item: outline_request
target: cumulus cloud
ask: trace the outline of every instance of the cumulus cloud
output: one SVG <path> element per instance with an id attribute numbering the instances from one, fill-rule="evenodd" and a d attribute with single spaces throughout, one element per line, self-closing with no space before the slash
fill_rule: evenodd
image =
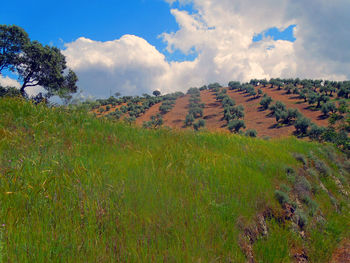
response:
<path id="1" fill-rule="evenodd" d="M 16 81 L 17 80 L 11 78 L 7 76 L 4 76 L 0 75 L 0 86 L 7 87 L 11 87 L 20 88 L 20 83 Z"/>
<path id="2" fill-rule="evenodd" d="M 350 15 L 350 2 L 346 0 L 311 0 L 307 1 L 297 0 L 234 0 L 166 0 L 171 6 L 175 1 L 185 5 L 191 3 L 195 12 L 191 13 L 180 9 L 171 9 L 171 13 L 175 18 L 179 26 L 179 31 L 160 35 L 167 45 L 168 53 L 178 50 L 186 54 L 193 52 L 199 55 L 192 61 L 176 62 L 167 62 L 165 56 L 145 40 L 136 36 L 126 35 L 114 41 L 100 42 L 87 39 L 82 37 L 71 43 L 66 44 L 65 54 L 69 65 L 77 72 L 80 80 L 79 84 L 86 94 L 104 97 L 117 91 L 123 94 L 136 94 L 149 93 L 156 89 L 166 92 L 185 90 L 192 86 L 197 86 L 216 81 L 224 84 L 231 80 L 247 81 L 252 78 L 288 77 L 342 79 L 350 79 L 350 50 L 347 45 L 350 41 Z M 258 42 L 252 41 L 254 35 L 272 27 L 276 27 L 282 30 L 292 24 L 296 24 L 295 32 L 296 42 L 266 38 Z"/>

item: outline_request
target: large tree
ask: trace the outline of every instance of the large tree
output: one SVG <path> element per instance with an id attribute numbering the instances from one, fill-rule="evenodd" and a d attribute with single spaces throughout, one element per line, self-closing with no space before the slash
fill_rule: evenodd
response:
<path id="1" fill-rule="evenodd" d="M 0 25 L 0 75 L 2 70 L 7 69 L 14 70 L 14 68 L 19 62 L 19 58 L 24 46 L 29 44 L 29 38 L 27 33 L 21 28 L 17 26 L 13 25 L 10 26 L 6 25 Z"/>
<path id="2" fill-rule="evenodd" d="M 30 41 L 24 30 L 16 26 L 12 26 L 10 27 L 2 25 L 0 28 L 0 39 L 0 43 L 4 45 L 1 60 L 2 64 L 0 69 L 9 68 L 13 71 L 17 71 L 21 85 L 20 91 L 23 97 L 27 97 L 26 88 L 31 87 L 40 86 L 46 90 L 46 97 L 57 95 L 64 98 L 77 91 L 76 83 L 78 79 L 75 73 L 71 70 L 67 69 L 65 57 L 58 48 L 43 45 L 37 41 Z"/>

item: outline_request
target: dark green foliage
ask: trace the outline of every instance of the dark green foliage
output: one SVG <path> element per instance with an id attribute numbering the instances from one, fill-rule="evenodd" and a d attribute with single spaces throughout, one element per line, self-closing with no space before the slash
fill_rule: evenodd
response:
<path id="1" fill-rule="evenodd" d="M 332 113 L 336 112 L 337 109 L 335 103 L 333 102 L 326 102 L 328 103 L 324 103 L 321 108 L 321 112 L 325 115 L 328 115 L 330 111 Z"/>
<path id="2" fill-rule="evenodd" d="M 120 109 L 122 113 L 126 113 L 128 110 L 128 108 L 124 105 L 120 107 Z"/>
<path id="3" fill-rule="evenodd" d="M 305 227 L 308 223 L 308 219 L 304 212 L 300 210 L 297 210 L 295 214 L 295 216 L 296 222 L 301 229 L 304 229 Z"/>
<path id="4" fill-rule="evenodd" d="M 106 107 L 106 111 L 109 111 L 111 108 L 108 104 Z"/>
<path id="5" fill-rule="evenodd" d="M 22 96 L 26 97 L 27 95 L 25 90 L 27 87 L 40 86 L 44 88 L 47 92 L 44 96 L 49 97 L 57 95 L 63 98 L 69 98 L 69 94 L 77 91 L 76 83 L 78 79 L 76 75 L 72 70 L 68 70 L 68 74 L 63 74 L 66 68 L 66 61 L 64 56 L 59 49 L 55 47 L 45 46 L 36 41 L 31 41 L 22 46 L 21 54 L 13 66 L 13 70 L 17 72 L 19 79 L 22 83 L 22 85 L 20 89 Z"/>
<path id="6" fill-rule="evenodd" d="M 272 98 L 268 96 L 264 97 L 263 97 L 260 102 L 260 104 L 264 110 L 268 109 L 269 106 L 272 101 Z"/>
<path id="7" fill-rule="evenodd" d="M 126 117 L 124 118 L 124 122 L 129 125 L 130 125 L 136 121 L 136 118 L 133 116 L 128 116 L 130 117 Z"/>
<path id="8" fill-rule="evenodd" d="M 281 205 L 284 205 L 285 203 L 289 203 L 289 199 L 288 194 L 287 194 L 284 192 L 280 190 L 276 190 L 275 192 L 275 196 L 278 201 Z"/>
<path id="9" fill-rule="evenodd" d="M 189 110 L 189 114 L 193 116 L 194 118 L 198 118 L 203 116 L 203 109 L 201 107 L 195 106 L 197 107 L 191 107 Z"/>
<path id="10" fill-rule="evenodd" d="M 307 159 L 304 155 L 297 153 L 296 153 L 292 156 L 294 156 L 296 160 L 300 162 L 304 165 L 307 165 Z"/>
<path id="11" fill-rule="evenodd" d="M 159 90 L 155 90 L 155 92 L 154 90 L 152 94 L 157 97 L 161 95 L 161 92 Z"/>
<path id="12" fill-rule="evenodd" d="M 327 177 L 328 176 L 331 174 L 330 168 L 326 165 L 324 161 L 317 159 L 315 159 L 314 162 L 315 169 L 320 173 L 320 175 Z"/>
<path id="13" fill-rule="evenodd" d="M 320 140 L 323 133 L 325 132 L 326 128 L 319 126 L 318 126 L 315 124 L 311 124 L 310 129 L 308 133 L 309 137 L 314 140 Z"/>
<path id="14" fill-rule="evenodd" d="M 186 115 L 185 124 L 187 126 L 191 126 L 193 123 L 195 119 L 193 115 L 192 114 L 188 114 Z"/>
<path id="15" fill-rule="evenodd" d="M 200 93 L 200 92 L 198 88 L 190 88 L 187 92 L 187 94 L 196 95 L 198 95 L 199 97 Z"/>
<path id="16" fill-rule="evenodd" d="M 151 120 L 147 122 L 144 122 L 143 125 L 144 128 L 157 128 L 161 126 L 162 126 L 163 122 L 163 120 L 162 115 L 158 113 L 157 115 L 153 116 L 151 116 Z"/>
<path id="17" fill-rule="evenodd" d="M 9 25 L 11 26 L 4 25 L 0 25 L 0 72 L 5 69 L 9 69 L 13 72 L 17 66 L 21 64 L 20 54 L 23 50 L 25 46 L 29 44 L 30 42 L 28 35 L 23 29 L 15 25 Z"/>
<path id="18" fill-rule="evenodd" d="M 297 133 L 303 135 L 307 134 L 308 127 L 310 126 L 311 122 L 310 120 L 302 116 L 299 116 L 295 122 L 294 125 Z"/>
<path id="19" fill-rule="evenodd" d="M 210 84 L 207 86 L 209 90 L 214 91 L 216 91 L 222 87 L 219 83 L 214 83 Z"/>
<path id="20" fill-rule="evenodd" d="M 243 120 L 238 120 L 234 119 L 236 120 L 231 120 L 228 124 L 228 129 L 232 132 L 238 133 L 241 128 L 246 128 L 245 124 Z"/>
<path id="21" fill-rule="evenodd" d="M 270 109 L 272 114 L 275 114 L 276 111 L 286 111 L 286 106 L 283 102 L 279 101 L 275 101 L 277 102 L 273 105 L 271 105 L 269 109 Z"/>
<path id="22" fill-rule="evenodd" d="M 21 95 L 19 90 L 13 87 L 4 87 L 0 86 L 0 98 L 5 96 L 12 97 L 20 96 Z"/>
<path id="23" fill-rule="evenodd" d="M 245 133 L 246 136 L 251 137 L 257 137 L 257 131 L 254 129 L 248 129 Z"/>
<path id="24" fill-rule="evenodd" d="M 236 81 L 230 81 L 228 84 L 229 89 L 232 90 L 238 90 L 242 87 L 241 86 L 240 82 Z"/>
<path id="25" fill-rule="evenodd" d="M 201 119 L 197 120 L 197 121 L 193 123 L 193 126 L 194 130 L 198 131 L 200 128 L 205 127 L 205 120 Z"/>
<path id="26" fill-rule="evenodd" d="M 283 89 L 285 89 L 287 94 L 291 94 L 293 89 L 295 88 L 294 85 L 290 84 L 289 84 Z"/>
<path id="27" fill-rule="evenodd" d="M 224 108 L 228 106 L 228 107 L 232 106 L 236 106 L 234 105 L 236 104 L 234 100 L 232 99 L 227 95 L 222 99 L 222 104 Z"/>
<path id="28" fill-rule="evenodd" d="M 286 112 L 286 114 L 282 114 L 281 118 L 283 123 L 287 124 L 291 124 L 293 122 L 299 117 L 301 116 L 301 113 L 296 109 L 288 109 Z"/>
<path id="29" fill-rule="evenodd" d="M 165 103 L 163 103 L 159 108 L 159 112 L 160 110 L 161 114 L 165 114 L 170 111 L 173 107 L 172 104 L 168 103 L 163 104 Z"/>
<path id="30" fill-rule="evenodd" d="M 244 116 L 244 107 L 241 105 L 237 106 L 225 106 L 224 111 L 224 119 L 228 122 L 233 119 L 242 119 Z"/>

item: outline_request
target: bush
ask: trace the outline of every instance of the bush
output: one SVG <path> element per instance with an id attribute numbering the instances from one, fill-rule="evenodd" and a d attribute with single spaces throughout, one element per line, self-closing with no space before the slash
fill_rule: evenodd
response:
<path id="1" fill-rule="evenodd" d="M 110 111 L 111 108 L 108 104 L 106 107 L 106 111 Z"/>
<path id="2" fill-rule="evenodd" d="M 301 229 L 304 229 L 305 227 L 308 223 L 308 219 L 306 215 L 305 215 L 303 211 L 299 210 L 297 210 L 295 214 L 296 222 Z"/>
<path id="3" fill-rule="evenodd" d="M 228 124 L 228 129 L 232 132 L 238 133 L 241 128 L 246 128 L 245 124 L 243 120 L 231 120 Z"/>
<path id="4" fill-rule="evenodd" d="M 280 190 L 276 190 L 275 192 L 275 196 L 278 201 L 281 205 L 284 205 L 285 203 L 289 203 L 289 198 L 288 194 L 287 194 L 284 192 Z"/>
<path id="5" fill-rule="evenodd" d="M 302 134 L 307 134 L 308 127 L 309 127 L 311 123 L 310 120 L 302 116 L 299 116 L 295 122 L 294 127 L 295 125 L 296 131 L 297 133 Z"/>
<path id="6" fill-rule="evenodd" d="M 241 86 L 240 82 L 236 81 L 230 81 L 228 84 L 230 90 L 237 90 L 241 88 Z"/>
<path id="7" fill-rule="evenodd" d="M 268 96 L 264 97 L 263 97 L 260 102 L 260 104 L 262 107 L 262 108 L 266 110 L 266 108 L 267 110 L 269 106 L 272 101 L 272 98 Z"/>
<path id="8" fill-rule="evenodd" d="M 197 122 L 193 123 L 193 127 L 197 132 L 200 128 L 205 127 L 205 120 L 201 119 L 200 118 Z"/>
<path id="9" fill-rule="evenodd" d="M 251 137 L 257 137 L 257 131 L 253 129 L 248 129 L 245 134 L 246 136 Z"/>
<path id="10" fill-rule="evenodd" d="M 159 108 L 159 112 L 160 110 L 161 114 L 165 114 L 171 110 L 172 108 L 173 107 L 169 104 L 164 104 L 164 102 Z"/>
<path id="11" fill-rule="evenodd" d="M 309 129 L 308 135 L 310 139 L 315 140 L 320 140 L 323 133 L 325 132 L 326 128 L 318 126 L 315 124 L 311 124 L 310 131 Z"/>
<path id="12" fill-rule="evenodd" d="M 330 175 L 331 174 L 331 170 L 330 169 L 322 160 L 316 159 L 314 160 L 315 168 L 321 175 L 322 175 L 326 177 Z"/>
<path id="13" fill-rule="evenodd" d="M 333 102 L 326 102 L 328 103 L 324 103 L 321 108 L 321 111 L 325 116 L 329 114 L 329 112 L 333 112 L 332 113 L 336 112 L 337 109 L 335 103 Z"/>
<path id="14" fill-rule="evenodd" d="M 269 108 L 271 111 L 273 115 L 276 111 L 286 111 L 286 106 L 283 102 L 277 101 L 276 102 L 276 103 Z"/>
<path id="15" fill-rule="evenodd" d="M 191 126 L 193 123 L 195 119 L 193 115 L 191 114 L 187 114 L 185 120 L 185 125 L 187 126 Z"/>

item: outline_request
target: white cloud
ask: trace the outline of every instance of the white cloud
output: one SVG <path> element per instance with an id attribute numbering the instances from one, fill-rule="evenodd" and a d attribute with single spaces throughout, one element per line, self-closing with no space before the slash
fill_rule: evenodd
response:
<path id="1" fill-rule="evenodd" d="M 7 76 L 4 76 L 0 75 L 0 86 L 7 87 L 12 87 L 19 88 L 21 87 L 20 83 L 16 81 L 17 80 L 11 78 Z"/>
<path id="2" fill-rule="evenodd" d="M 110 92 L 120 91 L 124 94 L 139 94 L 159 89 L 163 92 L 185 90 L 192 86 L 196 86 L 215 81 L 225 84 L 230 80 L 246 81 L 253 78 L 290 77 L 342 79 L 350 79 L 350 50 L 347 45 L 350 41 L 350 2 L 346 0 L 311 0 L 307 1 L 295 0 L 179 0 L 181 4 L 192 3 L 196 13 L 191 14 L 183 10 L 172 9 L 171 13 L 175 18 L 179 26 L 179 31 L 161 34 L 167 45 L 168 52 L 179 50 L 186 54 L 194 50 L 199 55 L 194 61 L 174 62 L 168 63 L 164 55 L 142 38 L 130 35 L 126 35 L 116 41 L 100 42 L 82 38 L 67 44 L 64 53 L 67 57 L 68 65 L 76 71 L 80 80 L 79 84 L 86 94 L 90 94 L 100 97 L 108 96 Z M 254 35 L 272 27 L 283 29 L 292 24 L 296 24 L 295 35 L 297 40 L 293 43 L 281 40 L 275 41 L 269 38 L 253 43 L 252 39 Z M 171 4 L 177 1 L 165 0 Z"/>

